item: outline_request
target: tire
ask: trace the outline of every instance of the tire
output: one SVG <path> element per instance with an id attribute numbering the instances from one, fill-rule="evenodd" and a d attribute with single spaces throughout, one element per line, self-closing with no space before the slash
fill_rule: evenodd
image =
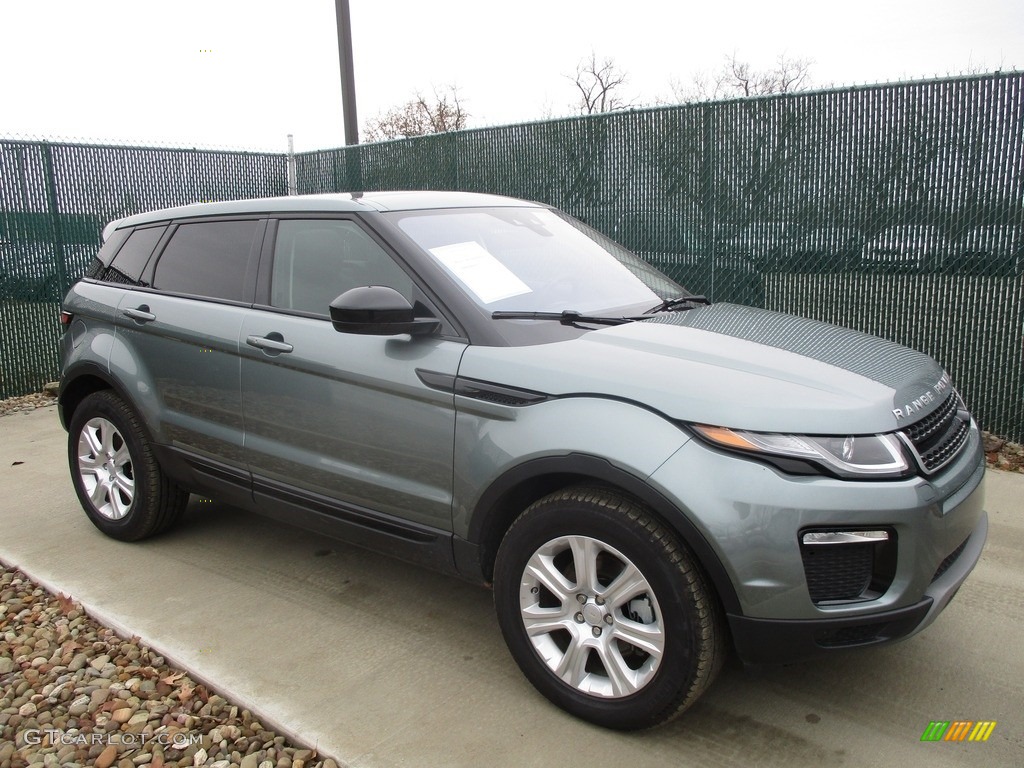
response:
<path id="1" fill-rule="evenodd" d="M 502 541 L 495 563 L 494 590 L 497 615 L 507 645 L 526 677 L 554 704 L 585 720 L 611 729 L 634 730 L 665 723 L 693 704 L 714 680 L 726 654 L 721 611 L 701 569 L 671 531 L 635 500 L 605 488 L 574 487 L 553 493 L 530 506 L 512 525 Z M 577 578 L 580 563 L 591 575 Z"/>
<path id="2" fill-rule="evenodd" d="M 186 507 L 189 494 L 165 476 L 157 462 L 147 435 L 135 413 L 124 401 L 111 391 L 100 391 L 87 396 L 76 409 L 69 426 L 68 449 L 69 465 L 75 489 L 81 504 L 92 523 L 107 536 L 124 541 L 137 541 L 164 531 L 178 520 Z"/>

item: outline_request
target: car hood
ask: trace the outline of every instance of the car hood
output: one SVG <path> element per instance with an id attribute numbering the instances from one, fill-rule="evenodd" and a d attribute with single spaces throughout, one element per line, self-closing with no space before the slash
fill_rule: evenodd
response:
<path id="1" fill-rule="evenodd" d="M 521 347 L 470 347 L 463 358 L 458 375 L 557 396 L 600 396 L 635 402 L 675 419 L 751 430 L 819 434 L 857 434 L 887 432 L 904 427 L 938 408 L 950 386 L 948 375 L 928 356 L 886 340 L 820 322 L 744 306 L 717 304 L 687 311 L 656 315 L 649 320 L 596 330 L 569 341 Z"/>

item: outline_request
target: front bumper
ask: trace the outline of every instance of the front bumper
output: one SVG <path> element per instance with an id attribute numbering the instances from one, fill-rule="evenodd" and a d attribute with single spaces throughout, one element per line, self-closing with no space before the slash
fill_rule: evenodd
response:
<path id="1" fill-rule="evenodd" d="M 988 528 L 987 515 L 983 514 L 979 523 L 954 561 L 929 587 L 920 601 L 907 607 L 870 614 L 844 618 L 797 620 L 776 620 L 727 615 L 737 653 L 744 662 L 751 665 L 792 662 L 813 657 L 834 649 L 858 647 L 887 643 L 908 637 L 927 627 L 950 602 L 980 558 Z"/>
<path id="2" fill-rule="evenodd" d="M 725 606 L 739 656 L 747 663 L 783 662 L 808 657 L 834 649 L 883 643 L 911 635 L 929 625 L 950 600 L 979 559 L 987 534 L 987 519 L 983 507 L 984 459 L 976 426 L 958 457 L 937 476 L 888 481 L 856 482 L 820 477 L 789 476 L 771 467 L 690 441 L 648 479 L 679 506 L 715 553 L 736 598 Z M 810 570 L 800 538 L 808 530 L 885 530 L 894 544 L 886 553 L 886 582 L 880 586 L 874 581 L 860 595 L 822 599 L 820 572 Z M 840 559 L 836 562 L 846 568 L 851 561 Z"/>

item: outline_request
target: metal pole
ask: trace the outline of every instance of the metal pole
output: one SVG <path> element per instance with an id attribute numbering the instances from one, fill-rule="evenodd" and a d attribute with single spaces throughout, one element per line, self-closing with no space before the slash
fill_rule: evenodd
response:
<path id="1" fill-rule="evenodd" d="M 287 166 L 287 179 L 288 195 L 293 196 L 297 194 L 296 163 L 294 148 L 293 135 L 288 133 L 287 137 L 288 143 Z"/>
<path id="2" fill-rule="evenodd" d="M 354 145 L 359 143 L 355 91 L 349 0 L 336 0 L 336 9 L 343 109 L 345 145 Z"/>

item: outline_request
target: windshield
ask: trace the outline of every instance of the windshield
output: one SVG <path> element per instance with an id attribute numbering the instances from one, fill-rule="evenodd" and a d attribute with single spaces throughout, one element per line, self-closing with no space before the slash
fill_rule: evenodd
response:
<path id="1" fill-rule="evenodd" d="M 589 313 L 635 307 L 648 307 L 678 293 L 683 289 L 634 255 L 579 222 L 545 208 L 475 208 L 391 213 L 398 226 L 434 259 L 466 290 L 467 294 L 486 310 L 549 311 L 573 310 Z"/>

